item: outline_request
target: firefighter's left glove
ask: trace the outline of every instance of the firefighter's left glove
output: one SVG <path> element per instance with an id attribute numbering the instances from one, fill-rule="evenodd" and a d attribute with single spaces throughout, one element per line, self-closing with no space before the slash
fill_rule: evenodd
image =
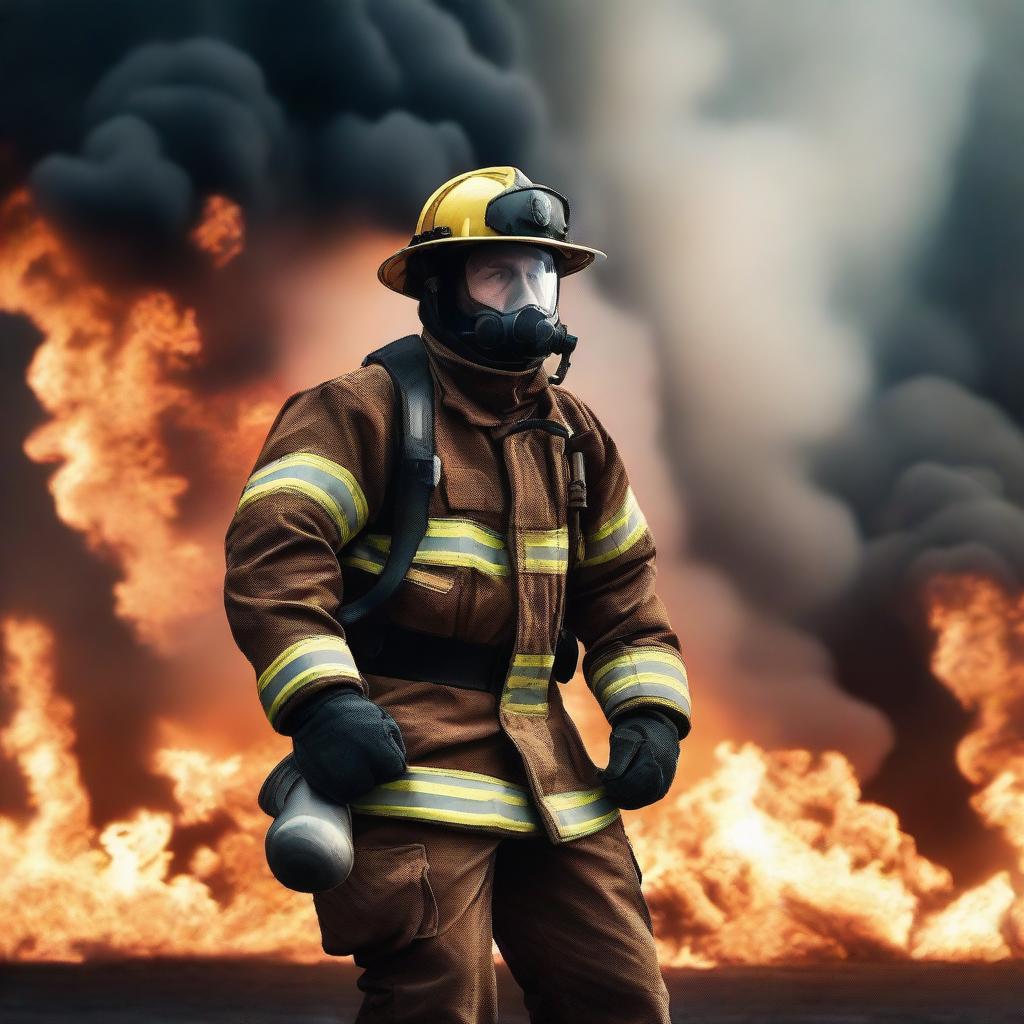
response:
<path id="1" fill-rule="evenodd" d="M 624 809 L 636 809 L 655 802 L 665 796 L 673 780 L 679 755 L 679 731 L 671 719 L 653 708 L 624 715 L 614 723 L 610 744 L 610 754 L 608 766 L 602 774 L 602 782 L 608 799 L 615 805 Z"/>
<path id="2" fill-rule="evenodd" d="M 338 804 L 348 804 L 378 785 L 399 777 L 406 769 L 405 745 L 398 725 L 386 711 L 349 687 L 332 687 L 314 695 L 304 702 L 289 716 L 282 731 L 292 737 L 295 762 L 306 782 L 328 800 Z"/>

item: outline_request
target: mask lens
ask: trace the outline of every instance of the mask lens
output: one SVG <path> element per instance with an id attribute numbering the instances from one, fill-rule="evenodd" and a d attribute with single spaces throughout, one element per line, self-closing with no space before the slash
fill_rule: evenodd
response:
<path id="1" fill-rule="evenodd" d="M 466 263 L 465 273 L 467 290 L 472 299 L 500 313 L 511 312 L 528 305 L 538 306 L 547 314 L 553 314 L 557 302 L 558 278 L 552 255 L 545 250 L 532 246 L 499 243 L 491 245 L 482 245 L 470 254 Z"/>

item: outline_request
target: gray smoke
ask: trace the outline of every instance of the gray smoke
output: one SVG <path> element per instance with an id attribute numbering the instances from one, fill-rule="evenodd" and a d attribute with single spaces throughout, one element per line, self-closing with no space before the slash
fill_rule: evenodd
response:
<path id="1" fill-rule="evenodd" d="M 769 5 L 752 0 L 656 0 L 637 12 L 612 3 L 567 4 L 548 20 L 553 33 L 582 40 L 572 63 L 550 71 L 550 53 L 536 64 L 548 90 L 559 96 L 553 166 L 573 170 L 590 232 L 612 255 L 605 269 L 612 289 L 657 332 L 663 433 L 687 521 L 691 572 L 721 571 L 750 618 L 732 652 L 735 675 L 768 678 L 787 630 L 798 629 L 822 656 L 818 674 L 806 676 L 806 699 L 826 693 L 834 680 L 891 716 L 897 740 L 870 792 L 893 803 L 926 846 L 962 829 L 967 811 L 952 809 L 944 822 L 924 822 L 922 794 L 941 785 L 955 803 L 965 787 L 955 774 L 953 748 L 967 718 L 931 677 L 919 600 L 922 582 L 941 571 L 975 571 L 1019 587 L 1024 569 L 1024 396 L 1020 334 L 1024 272 L 1024 10 L 1012 3 L 945 0 L 793 0 Z M 842 748 L 868 765 L 887 750 L 884 730 L 851 732 Z M 826 701 L 800 715 L 841 716 L 840 705 Z M 778 738 L 796 737 L 807 723 L 777 721 Z M 532 17 L 544 17 L 544 4 L 526 3 Z M 964 826 L 964 847 L 977 836 Z"/>

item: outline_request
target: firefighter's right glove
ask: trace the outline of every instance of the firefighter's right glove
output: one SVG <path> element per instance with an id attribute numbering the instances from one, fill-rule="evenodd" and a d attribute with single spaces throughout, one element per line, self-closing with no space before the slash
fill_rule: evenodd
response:
<path id="1" fill-rule="evenodd" d="M 310 697 L 289 716 L 282 731 L 292 737 L 295 762 L 306 782 L 328 800 L 344 806 L 378 785 L 398 777 L 406 770 L 405 745 L 398 725 L 387 712 L 349 687 L 332 687 Z"/>
<path id="2" fill-rule="evenodd" d="M 647 709 L 623 716 L 615 722 L 610 741 L 610 754 L 608 766 L 602 774 L 602 782 L 608 799 L 615 805 L 624 809 L 636 809 L 655 802 L 665 796 L 673 780 L 679 755 L 680 732 L 670 718 L 655 710 Z"/>

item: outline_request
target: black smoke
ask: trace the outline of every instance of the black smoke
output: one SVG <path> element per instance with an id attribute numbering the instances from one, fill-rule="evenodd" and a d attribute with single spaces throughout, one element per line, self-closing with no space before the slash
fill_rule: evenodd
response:
<path id="1" fill-rule="evenodd" d="M 952 767 L 955 747 L 971 719 L 929 675 L 927 640 L 922 637 L 919 596 L 926 580 L 942 573 L 973 573 L 994 579 L 1015 595 L 1024 587 L 1024 279 L 1024 75 L 1019 58 L 1024 32 L 1020 12 L 1004 4 L 985 4 L 984 59 L 977 74 L 945 212 L 920 263 L 914 294 L 879 329 L 879 392 L 851 429 L 820 455 L 820 480 L 849 503 L 866 538 L 862 570 L 837 609 L 831 609 L 823 628 L 835 652 L 841 682 L 885 709 L 895 725 L 899 742 L 866 793 L 897 808 L 910 830 L 970 875 L 983 877 L 999 839 L 980 830 L 965 801 L 971 789 Z M 943 792 L 946 813 L 938 818 L 925 793 Z"/>
<path id="2" fill-rule="evenodd" d="M 43 210 L 77 237 L 135 242 L 138 251 L 161 250 L 183 240 L 211 192 L 225 195 L 241 204 L 251 225 L 291 217 L 356 214 L 410 231 L 423 198 L 443 179 L 469 167 L 520 161 L 536 140 L 544 117 L 536 88 L 516 64 L 519 42 L 518 22 L 504 2 L 428 2 L 424 0 L 312 0 L 304 4 L 259 0 L 143 5 L 117 0 L 82 5 L 69 0 L 43 0 L 37 3 L 5 3 L 0 10 L 0 136 L 6 143 L 8 186 L 26 178 Z"/>

